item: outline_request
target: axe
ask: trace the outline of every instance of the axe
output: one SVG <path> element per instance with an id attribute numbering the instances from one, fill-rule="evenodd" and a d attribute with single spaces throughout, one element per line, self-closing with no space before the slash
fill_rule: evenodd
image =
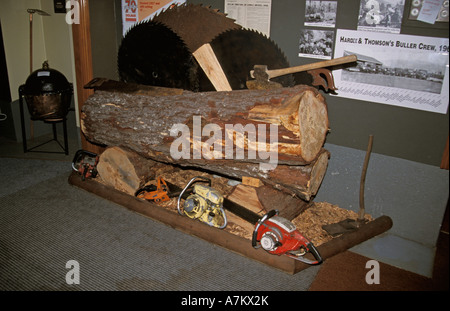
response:
<path id="1" fill-rule="evenodd" d="M 255 65 L 253 70 L 250 71 L 250 76 L 256 80 L 247 80 L 247 88 L 252 89 L 266 89 L 283 87 L 278 83 L 274 82 L 269 79 L 298 72 L 306 71 L 313 76 L 313 85 L 322 85 L 327 90 L 329 89 L 336 90 L 332 74 L 326 67 L 335 66 L 354 62 L 358 61 L 356 55 L 349 55 L 342 57 L 333 59 L 309 64 L 286 68 L 270 70 L 269 71 L 266 65 Z M 321 75 L 325 76 L 327 83 L 326 85 Z"/>

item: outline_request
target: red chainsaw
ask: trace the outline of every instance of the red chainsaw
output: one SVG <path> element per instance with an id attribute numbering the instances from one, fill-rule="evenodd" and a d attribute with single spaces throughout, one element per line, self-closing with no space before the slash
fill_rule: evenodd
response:
<path id="1" fill-rule="evenodd" d="M 292 222 L 282 217 L 278 216 L 278 210 L 271 210 L 260 219 L 255 226 L 252 238 L 252 245 L 255 249 L 260 247 L 272 254 L 279 255 L 287 255 L 287 256 L 310 265 L 317 265 L 322 263 L 322 259 L 319 253 L 312 243 L 300 233 Z M 311 260 L 304 257 L 309 252 L 314 256 L 315 260 Z"/>
<path id="2" fill-rule="evenodd" d="M 73 170 L 81 175 L 83 181 L 88 178 L 94 178 L 98 175 L 97 166 L 100 157 L 96 154 L 82 149 L 77 151 L 74 157 L 72 162 L 72 166 Z"/>

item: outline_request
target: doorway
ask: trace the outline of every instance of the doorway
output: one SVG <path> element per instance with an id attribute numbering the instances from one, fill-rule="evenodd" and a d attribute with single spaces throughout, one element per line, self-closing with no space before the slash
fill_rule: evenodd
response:
<path id="1" fill-rule="evenodd" d="M 15 140 L 16 138 L 13 119 L 12 115 L 11 102 L 11 96 L 8 75 L 5 53 L 3 39 L 1 24 L 0 20 L 0 141 L 7 140 Z"/>

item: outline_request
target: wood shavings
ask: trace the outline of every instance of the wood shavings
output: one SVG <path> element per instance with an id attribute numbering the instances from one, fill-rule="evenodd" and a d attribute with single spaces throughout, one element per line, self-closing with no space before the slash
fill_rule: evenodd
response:
<path id="1" fill-rule="evenodd" d="M 333 239 L 333 237 L 326 232 L 322 227 L 324 225 L 335 223 L 348 219 L 356 220 L 359 216 L 353 211 L 344 209 L 332 204 L 325 202 L 314 202 L 311 207 L 294 219 L 293 218 L 292 222 L 302 234 L 310 240 L 316 247 Z M 369 221 L 373 220 L 372 216 L 366 215 L 365 219 Z"/>

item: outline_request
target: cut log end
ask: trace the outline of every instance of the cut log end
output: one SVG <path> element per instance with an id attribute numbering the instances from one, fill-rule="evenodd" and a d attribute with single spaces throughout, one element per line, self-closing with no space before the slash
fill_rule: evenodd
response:
<path id="1" fill-rule="evenodd" d="M 318 157 L 312 168 L 311 173 L 309 188 L 310 194 L 311 196 L 315 196 L 317 193 L 325 175 L 328 165 L 329 153 L 327 152 L 322 152 Z"/>
<path id="2" fill-rule="evenodd" d="M 118 147 L 109 147 L 100 156 L 97 168 L 99 174 L 104 182 L 118 190 L 126 193 L 132 195 L 147 181 L 155 177 L 150 168 L 153 166 L 154 162 L 151 160 L 145 159 L 132 152 L 130 152 Z"/>
<path id="3" fill-rule="evenodd" d="M 327 108 L 324 102 L 322 95 L 314 93 L 310 91 L 305 91 L 299 101 L 298 110 L 298 115 L 299 135 L 302 157 L 307 161 L 312 161 L 317 155 L 323 146 L 329 127 L 328 120 Z"/>
<path id="4" fill-rule="evenodd" d="M 276 184 L 278 188 L 293 192 L 302 199 L 309 202 L 316 194 L 322 182 L 328 165 L 329 153 L 327 150 L 323 149 L 322 150 L 315 160 L 308 165 L 304 166 L 288 166 L 280 165 L 274 170 L 269 173 L 269 178 L 264 182 L 267 184 L 274 184 L 273 181 L 277 180 Z"/>
<path id="5" fill-rule="evenodd" d="M 299 156 L 307 162 L 313 161 L 317 156 L 324 144 L 329 127 L 327 105 L 324 97 L 317 91 L 308 87 L 304 87 L 295 95 L 288 97 L 279 105 L 273 104 L 268 104 L 255 105 L 249 112 L 248 118 L 251 120 L 267 122 L 281 126 L 282 131 L 279 133 L 278 152 L 281 154 Z"/>

